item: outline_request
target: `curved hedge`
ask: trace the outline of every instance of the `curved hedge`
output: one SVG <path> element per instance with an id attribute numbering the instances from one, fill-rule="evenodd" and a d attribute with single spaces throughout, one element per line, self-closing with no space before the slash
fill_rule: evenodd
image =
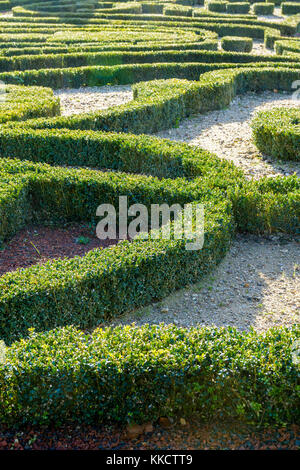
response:
<path id="1" fill-rule="evenodd" d="M 234 37 L 230 36 L 228 37 L 224 37 L 221 39 L 221 43 L 222 49 L 226 51 L 230 51 L 243 52 L 250 53 L 253 47 L 253 42 L 252 38 L 246 38 Z"/>
<path id="2" fill-rule="evenodd" d="M 92 423 L 106 420 L 135 422 L 152 421 L 163 415 L 198 415 L 202 418 L 239 418 L 261 424 L 295 422 L 298 418 L 296 388 L 297 370 L 291 356 L 293 344 L 299 335 L 298 329 L 275 329 L 263 335 L 239 333 L 231 329 L 181 329 L 161 325 L 156 327 L 105 329 L 89 334 L 85 331 L 115 316 L 161 299 L 174 290 L 194 282 L 223 258 L 236 232 L 298 234 L 300 218 L 300 182 L 296 176 L 248 181 L 234 165 L 200 149 L 140 134 L 153 132 L 177 125 L 183 117 L 227 106 L 237 93 L 265 90 L 290 90 L 291 83 L 300 78 L 300 60 L 270 56 L 262 57 L 259 65 L 256 55 L 200 51 L 201 47 L 215 48 L 217 36 L 231 35 L 263 39 L 270 46 L 283 35 L 295 34 L 296 21 L 277 24 L 257 20 L 253 15 L 236 16 L 198 12 L 198 18 L 162 14 L 162 5 L 119 4 L 119 8 L 92 2 L 90 12 L 68 0 L 59 9 L 54 1 L 34 4 L 19 0 L 28 9 L 16 8 L 13 16 L 0 19 L 1 80 L 29 85 L 77 86 L 113 83 L 134 83 L 134 101 L 118 108 L 78 116 L 49 118 L 45 107 L 41 112 L 44 118 L 30 119 L 29 113 L 19 116 L 24 122 L 7 122 L 0 128 L 0 239 L 5 241 L 28 223 L 97 222 L 96 209 L 101 202 L 112 203 L 117 209 L 119 195 L 128 195 L 128 204 L 143 203 L 148 209 L 152 203 L 204 204 L 205 216 L 204 247 L 198 251 L 186 250 L 186 239 L 161 239 L 161 229 L 151 232 L 146 240 L 138 237 L 107 249 L 96 249 L 81 257 L 53 261 L 8 273 L 0 277 L 0 337 L 9 343 L 27 335 L 30 327 L 49 332 L 34 333 L 5 350 L 5 358 L 0 365 L 0 421 L 8 423 L 60 424 L 68 420 Z M 46 91 L 49 100 L 58 105 L 51 92 Z M 84 328 L 84 333 L 72 328 L 70 324 Z M 20 93 L 30 92 L 30 88 L 20 87 Z M 174 6 L 177 11 L 191 10 Z"/>
<path id="3" fill-rule="evenodd" d="M 70 170 L 3 159 L 2 174 L 2 239 L 15 231 L 15 213 L 25 215 L 17 220 L 21 227 L 28 221 L 28 217 L 37 222 L 53 219 L 82 220 L 87 217 L 94 219 L 96 208 L 101 202 L 112 202 L 116 205 L 118 194 L 128 195 L 129 199 L 148 205 L 152 202 L 185 203 L 200 201 L 205 202 L 206 218 L 206 246 L 199 252 L 187 252 L 183 240 L 156 240 L 124 242 L 108 250 L 96 250 L 81 258 L 53 262 L 6 274 L 0 278 L 0 307 L 3 337 L 13 339 L 25 333 L 28 326 L 46 329 L 74 322 L 84 327 L 94 325 L 100 320 L 150 302 L 155 298 L 161 298 L 168 292 L 195 280 L 221 259 L 229 246 L 236 221 L 238 230 L 259 233 L 279 230 L 294 233 L 299 229 L 299 181 L 295 178 L 281 178 L 270 183 L 247 183 L 240 172 L 227 162 L 220 161 L 207 152 L 192 151 L 189 146 L 151 138 L 97 133 L 85 129 L 101 129 L 129 130 L 138 133 L 169 127 L 191 113 L 217 109 L 229 104 L 236 93 L 271 88 L 286 89 L 299 73 L 287 70 L 257 69 L 240 69 L 212 72 L 202 75 L 199 82 L 174 80 L 139 84 L 135 89 L 136 100 L 119 108 L 87 115 L 34 120 L 3 126 L 1 130 L 1 150 L 3 154 L 45 161 L 55 164 L 87 165 L 158 176 L 160 180 L 147 176 L 128 176 L 124 174 L 83 170 Z"/>
<path id="4" fill-rule="evenodd" d="M 60 114 L 60 103 L 58 98 L 55 98 L 51 89 L 40 87 L 26 87 L 10 85 L 8 86 L 3 83 L 0 90 L 0 123 L 4 123 L 10 121 L 30 119 L 31 118 L 45 116 L 54 116 Z"/>
<path id="5" fill-rule="evenodd" d="M 243 68 L 216 70 L 202 74 L 199 81 L 175 80 L 164 80 L 145 82 L 134 86 L 134 100 L 120 107 L 86 114 L 67 117 L 58 117 L 51 119 L 40 119 L 18 124 L 18 127 L 29 127 L 33 129 L 54 128 L 63 128 L 87 130 L 98 130 L 120 132 L 131 132 L 137 134 L 154 132 L 177 125 L 181 119 L 195 113 L 200 113 L 223 108 L 229 105 L 235 95 L 253 91 L 276 90 L 290 91 L 292 83 L 300 78 L 300 70 L 293 70 L 277 67 L 254 67 L 252 68 Z"/>
<path id="6" fill-rule="evenodd" d="M 300 53 L 300 40 L 296 38 L 294 38 L 290 40 L 284 39 L 275 41 L 275 48 L 276 54 L 281 55 L 289 54 L 294 53 Z"/>
<path id="7" fill-rule="evenodd" d="M 252 122 L 253 136 L 255 144 L 262 152 L 282 160 L 300 160 L 300 112 L 299 108 L 274 108 L 270 110 L 258 113 Z"/>

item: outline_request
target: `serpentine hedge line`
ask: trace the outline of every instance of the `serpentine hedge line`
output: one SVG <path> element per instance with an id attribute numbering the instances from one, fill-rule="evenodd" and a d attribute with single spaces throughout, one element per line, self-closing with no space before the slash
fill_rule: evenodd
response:
<path id="1" fill-rule="evenodd" d="M 228 248 L 235 229 L 257 233 L 279 231 L 295 233 L 299 230 L 299 180 L 295 177 L 246 182 L 241 172 L 227 162 L 219 160 L 207 152 L 192 150 L 189 146 L 144 136 L 106 134 L 90 131 L 98 129 L 125 130 L 136 133 L 151 132 L 174 125 L 192 112 L 203 112 L 228 105 L 236 93 L 265 89 L 289 89 L 291 80 L 299 76 L 299 72 L 282 69 L 243 69 L 211 72 L 201 76 L 199 83 L 176 80 L 145 83 L 136 86 L 134 92 L 136 100 L 119 108 L 97 113 L 70 117 L 44 118 L 2 125 L 0 137 L 2 155 L 16 156 L 27 159 L 46 161 L 55 165 L 96 166 L 100 168 L 128 171 L 132 174 L 61 169 L 38 163 L 2 160 L 2 198 L 1 205 L 2 235 L 3 240 L 16 230 L 16 214 L 23 214 L 18 217 L 18 228 L 31 220 L 41 223 L 47 221 L 95 219 L 96 207 L 103 202 L 117 204 L 118 194 L 128 195 L 130 202 L 141 202 L 148 207 L 152 203 L 183 203 L 204 202 L 206 211 L 205 248 L 199 252 L 186 252 L 184 240 L 156 240 L 124 242 L 110 249 L 93 251 L 82 258 L 52 262 L 7 274 L 0 278 L 0 312 L 2 337 L 10 340 L 25 334 L 28 327 L 34 326 L 41 330 L 74 323 L 83 327 L 94 325 L 100 320 L 148 303 L 181 286 L 191 283 L 220 260 Z M 145 176 L 132 176 L 142 172 Z"/>
<path id="2" fill-rule="evenodd" d="M 300 328 L 271 330 L 264 335 L 239 333 L 232 329 L 184 329 L 171 326 L 108 328 L 90 334 L 86 330 L 119 315 L 163 298 L 174 290 L 194 282 L 210 270 L 224 257 L 236 232 L 266 233 L 281 232 L 299 234 L 300 208 L 300 182 L 296 176 L 269 178 L 249 182 L 234 165 L 203 150 L 141 134 L 179 125 L 181 119 L 194 113 L 223 108 L 239 93 L 266 90 L 291 90 L 291 83 L 300 78 L 300 61 L 269 56 L 264 64 L 258 64 L 254 55 L 188 51 L 192 43 L 212 45 L 217 33 L 263 38 L 270 45 L 285 34 L 294 34 L 297 23 L 286 23 L 275 29 L 250 18 L 238 19 L 205 16 L 201 19 L 156 14 L 149 5 L 150 15 L 112 15 L 126 20 L 126 26 L 99 16 L 88 18 L 90 12 L 77 12 L 79 16 L 35 17 L 35 12 L 27 21 L 34 26 L 27 35 L 17 17 L 1 19 L 0 47 L 2 68 L 44 66 L 34 48 L 54 47 L 52 56 L 44 55 L 49 67 L 55 64 L 62 68 L 3 71 L 0 76 L 5 83 L 60 86 L 80 86 L 89 84 L 134 83 L 134 101 L 118 108 L 71 117 L 55 116 L 59 111 L 58 103 L 50 90 L 19 86 L 8 88 L 11 101 L 0 129 L 0 238 L 3 243 L 28 223 L 57 224 L 79 221 L 97 222 L 96 209 L 102 203 L 111 203 L 118 209 L 118 195 L 127 195 L 129 204 L 142 203 L 149 209 L 152 203 L 205 204 L 204 247 L 198 251 L 185 250 L 189 236 L 179 241 L 174 235 L 172 222 L 171 239 L 161 238 L 161 228 L 150 233 L 148 239 L 136 238 L 106 249 L 96 249 L 81 257 L 53 261 L 8 273 L 0 277 L 0 338 L 13 345 L 0 350 L 0 421 L 9 424 L 61 424 L 67 421 L 90 423 L 112 421 L 144 422 L 164 415 L 199 416 L 203 418 L 238 418 L 262 424 L 296 422 L 299 417 L 296 385 L 298 370 L 292 353 Z M 100 28 L 104 45 L 115 47 L 117 42 L 108 45 L 109 28 L 137 31 L 137 37 L 147 23 L 148 40 L 136 45 L 145 51 L 132 50 L 130 60 L 166 58 L 181 61 L 194 54 L 195 63 L 150 63 L 76 67 L 75 60 L 102 60 L 98 50 L 91 49 L 86 57 L 72 47 L 95 47 L 96 43 L 85 41 Z M 166 25 L 187 31 L 185 51 L 179 54 L 175 50 L 149 53 L 147 48 L 155 44 L 155 29 L 166 35 L 164 45 L 177 43 L 166 31 Z M 117 54 L 106 53 L 110 60 L 123 60 L 134 43 L 129 40 Z M 18 96 L 28 96 L 28 107 L 19 114 L 9 114 L 19 102 Z M 72 40 L 78 33 L 75 22 L 88 30 L 85 38 Z M 70 67 L 59 61 L 60 48 L 65 48 Z M 205 24 L 205 33 L 193 36 L 200 24 Z M 9 60 L 8 49 L 19 51 Z M 26 57 L 21 52 L 22 47 L 30 48 Z M 27 328 L 36 328 L 40 333 L 29 332 Z M 146 83 L 135 82 L 164 78 Z"/>
<path id="3" fill-rule="evenodd" d="M 0 113 L 0 123 L 4 123 L 9 121 L 22 120 L 43 116 L 54 116 L 60 113 L 60 104 L 59 99 L 54 97 L 52 90 L 42 87 L 26 87 L 10 85 L 8 87 L 4 83 L 0 89 L 0 100 L 1 104 Z"/>
<path id="4" fill-rule="evenodd" d="M 300 112 L 299 108 L 275 108 L 269 111 L 260 112 L 254 119 L 252 123 L 254 141 L 257 147 L 264 153 L 266 153 L 282 160 L 300 160 Z"/>

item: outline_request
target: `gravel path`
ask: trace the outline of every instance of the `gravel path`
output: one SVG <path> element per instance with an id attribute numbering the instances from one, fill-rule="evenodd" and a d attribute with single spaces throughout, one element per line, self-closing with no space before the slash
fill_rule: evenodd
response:
<path id="1" fill-rule="evenodd" d="M 61 104 L 61 114 L 65 116 L 96 111 L 99 110 L 106 109 L 113 106 L 119 106 L 133 100 L 133 94 L 130 86 L 120 85 L 118 86 L 88 87 L 83 87 L 76 89 L 63 89 L 54 91 L 54 94 L 60 98 Z"/>
<path id="2" fill-rule="evenodd" d="M 290 325 L 299 321 L 300 301 L 299 243 L 291 241 L 284 245 L 277 238 L 265 239 L 249 237 L 238 237 L 225 259 L 215 270 L 200 283 L 186 289 L 180 290 L 163 301 L 132 313 L 113 321 L 112 325 L 133 323 L 141 324 L 148 323 L 172 322 L 184 326 L 201 325 L 234 326 L 245 331 L 251 326 L 260 331 L 275 325 Z M 185 142 L 204 148 L 215 153 L 221 158 L 225 158 L 232 161 L 243 169 L 249 178 L 258 178 L 264 175 L 291 174 L 296 171 L 300 175 L 300 165 L 295 163 L 284 163 L 262 156 L 252 143 L 250 122 L 255 112 L 261 109 L 269 109 L 274 106 L 299 106 L 299 102 L 291 99 L 291 94 L 280 94 L 273 92 L 266 92 L 259 94 L 251 93 L 236 97 L 227 109 L 211 112 L 184 120 L 178 128 L 160 132 L 158 136 Z M 64 90 L 55 92 L 62 100 L 63 114 L 67 115 L 120 105 L 132 99 L 130 86 L 106 86 L 100 87 Z"/>
<path id="3" fill-rule="evenodd" d="M 253 116 L 258 110 L 269 109 L 275 106 L 287 106 L 291 107 L 300 106 L 300 102 L 292 99 L 290 94 L 285 94 L 269 92 L 265 92 L 260 94 L 250 93 L 236 97 L 228 108 L 197 115 L 190 119 L 183 120 L 178 128 L 157 133 L 157 136 L 178 141 L 186 142 L 192 145 L 201 147 L 215 153 L 221 158 L 226 158 L 242 168 L 247 176 L 257 178 L 263 176 L 286 175 L 296 173 L 300 176 L 300 164 L 295 162 L 282 162 L 261 154 L 252 142 L 252 131 L 250 125 Z"/>
<path id="4" fill-rule="evenodd" d="M 257 330 L 262 331 L 273 326 L 283 325 L 288 326 L 299 322 L 300 306 L 300 244 L 295 241 L 282 240 L 278 237 L 273 237 L 269 239 L 252 236 L 238 236 L 226 257 L 214 271 L 207 276 L 199 283 L 177 292 L 160 302 L 121 317 L 113 321 L 111 325 L 129 324 L 134 322 L 139 325 L 147 323 L 173 323 L 183 326 L 234 326 L 241 330 L 248 330 L 251 326 Z"/>

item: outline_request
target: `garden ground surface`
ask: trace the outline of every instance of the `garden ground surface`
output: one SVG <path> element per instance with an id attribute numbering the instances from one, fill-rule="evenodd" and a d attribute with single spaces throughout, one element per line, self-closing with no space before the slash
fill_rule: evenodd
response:
<path id="1" fill-rule="evenodd" d="M 200 424 L 196 422 L 189 422 L 185 426 L 173 425 L 166 427 L 155 425 L 153 431 L 133 439 L 128 437 L 125 429 L 114 427 L 79 427 L 49 428 L 42 430 L 27 428 L 19 432 L 0 429 L 0 450 L 7 450 L 133 450 L 252 450 L 300 450 L 300 429 L 297 425 L 284 428 L 259 430 L 234 423 L 228 424 Z"/>

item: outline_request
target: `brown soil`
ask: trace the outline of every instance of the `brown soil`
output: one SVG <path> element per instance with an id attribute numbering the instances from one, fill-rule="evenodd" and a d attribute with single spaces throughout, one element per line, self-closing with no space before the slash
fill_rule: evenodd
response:
<path id="1" fill-rule="evenodd" d="M 73 224 L 63 228 L 40 226 L 29 226 L 23 229 L 8 242 L 0 252 L 0 276 L 7 272 L 13 271 L 19 268 L 26 268 L 32 265 L 45 263 L 48 260 L 68 257 L 71 258 L 77 255 L 82 256 L 91 250 L 100 247 L 105 248 L 111 245 L 117 244 L 118 240 L 98 240 L 94 226 L 90 227 L 86 224 Z M 80 243 L 80 237 L 84 237 L 84 243 Z"/>

